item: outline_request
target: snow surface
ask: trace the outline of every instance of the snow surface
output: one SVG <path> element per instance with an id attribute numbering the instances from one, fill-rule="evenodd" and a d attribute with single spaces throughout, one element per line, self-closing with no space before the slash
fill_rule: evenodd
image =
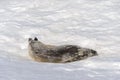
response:
<path id="1" fill-rule="evenodd" d="M 120 0 L 0 0 L 0 56 L 0 80 L 119 80 L 120 78 L 120 22 Z M 61 45 L 64 44 L 75 44 L 79 45 L 83 47 L 91 48 L 97 50 L 99 55 L 88 59 L 71 63 L 65 64 L 42 63 L 35 62 L 30 59 L 28 55 L 27 44 L 28 46 L 27 39 L 30 37 L 34 37 L 36 36 L 43 42 L 49 44 Z"/>

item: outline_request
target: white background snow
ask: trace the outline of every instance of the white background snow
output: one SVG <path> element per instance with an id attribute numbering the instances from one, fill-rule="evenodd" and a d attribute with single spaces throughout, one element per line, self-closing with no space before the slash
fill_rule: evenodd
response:
<path id="1" fill-rule="evenodd" d="M 120 0 L 0 0 L 0 80 L 119 80 L 120 78 Z M 35 37 L 36 35 L 39 39 L 39 40 L 47 44 L 63 45 L 64 44 L 74 44 L 83 47 L 91 48 L 98 51 L 99 56 L 97 56 L 84 60 L 66 64 L 41 63 L 35 62 L 30 59 L 28 55 L 27 44 L 28 46 L 27 39 L 30 37 Z"/>

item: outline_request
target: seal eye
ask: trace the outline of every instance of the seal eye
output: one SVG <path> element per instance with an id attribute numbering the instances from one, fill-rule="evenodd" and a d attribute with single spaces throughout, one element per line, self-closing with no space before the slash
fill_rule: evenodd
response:
<path id="1" fill-rule="evenodd" d="M 29 37 L 28 42 L 31 42 L 32 40 L 32 38 L 30 38 Z"/>
<path id="2" fill-rule="evenodd" d="M 38 38 L 36 37 L 33 39 L 36 41 L 38 41 Z"/>

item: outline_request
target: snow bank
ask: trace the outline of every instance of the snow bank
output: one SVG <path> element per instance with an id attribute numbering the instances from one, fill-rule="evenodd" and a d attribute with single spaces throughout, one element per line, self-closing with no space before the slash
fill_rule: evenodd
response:
<path id="1" fill-rule="evenodd" d="M 41 80 L 39 79 L 48 80 L 81 80 L 79 79 L 86 80 L 106 80 L 104 79 L 113 80 L 119 80 L 120 70 L 120 53 L 119 55 L 120 49 L 120 31 L 119 33 L 120 27 L 119 21 L 120 19 L 119 0 L 63 0 L 9 0 L 2 0 L 0 3 L 0 59 L 0 79 L 3 80 L 34 80 Z M 85 47 L 94 49 L 98 51 L 99 56 L 93 57 L 85 60 L 67 64 L 60 64 L 42 63 L 38 63 L 33 61 L 29 59 L 27 49 L 27 39 L 30 37 L 34 37 L 36 36 L 43 42 L 50 44 L 60 45 L 65 44 L 76 44 Z"/>

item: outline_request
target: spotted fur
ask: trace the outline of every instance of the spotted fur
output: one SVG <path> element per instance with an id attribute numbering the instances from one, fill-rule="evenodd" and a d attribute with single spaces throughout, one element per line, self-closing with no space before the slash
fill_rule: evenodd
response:
<path id="1" fill-rule="evenodd" d="M 67 45 L 57 46 L 51 45 L 47 45 L 39 41 L 38 38 L 35 37 L 34 39 L 30 38 L 29 37 L 28 43 L 29 41 L 29 47 L 28 45 L 29 49 L 29 54 L 32 58 L 33 59 L 36 61 L 45 62 L 60 63 L 64 63 L 71 62 L 75 61 L 82 60 L 89 57 L 96 56 L 97 54 L 98 53 L 94 50 L 85 48 L 78 47 L 80 46 L 72 45 Z"/>

